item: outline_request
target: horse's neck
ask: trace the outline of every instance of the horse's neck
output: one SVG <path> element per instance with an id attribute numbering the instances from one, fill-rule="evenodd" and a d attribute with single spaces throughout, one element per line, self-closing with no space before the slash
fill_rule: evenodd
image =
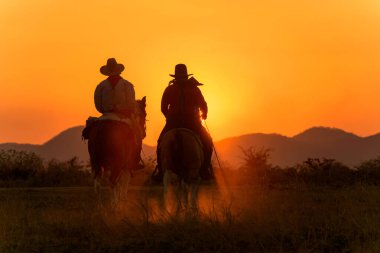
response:
<path id="1" fill-rule="evenodd" d="M 134 122 L 134 126 L 137 130 L 138 131 L 141 138 L 144 138 L 146 134 L 145 133 L 145 115 L 144 117 L 145 112 L 138 108 L 137 112 L 133 120 Z"/>

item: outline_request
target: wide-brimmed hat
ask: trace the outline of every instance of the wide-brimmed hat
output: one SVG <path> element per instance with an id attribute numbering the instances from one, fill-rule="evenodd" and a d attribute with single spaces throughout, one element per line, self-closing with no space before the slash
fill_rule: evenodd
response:
<path id="1" fill-rule="evenodd" d="M 114 59 L 116 58 L 110 58 L 107 60 L 107 64 L 103 66 L 100 68 L 100 72 L 104 75 L 109 76 L 119 75 L 124 69 L 124 65 L 122 64 L 116 63 L 118 62 Z"/>
<path id="2" fill-rule="evenodd" d="M 193 74 L 188 74 L 187 72 L 187 68 L 185 64 L 177 64 L 175 67 L 175 74 L 170 74 L 170 76 L 176 78 L 176 79 L 181 78 L 187 78 Z"/>

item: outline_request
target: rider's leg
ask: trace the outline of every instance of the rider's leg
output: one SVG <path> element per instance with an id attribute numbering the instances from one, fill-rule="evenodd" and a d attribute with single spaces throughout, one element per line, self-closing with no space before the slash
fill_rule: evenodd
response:
<path id="1" fill-rule="evenodd" d="M 199 133 L 202 143 L 203 143 L 204 161 L 201 172 L 201 177 L 206 180 L 211 179 L 214 177 L 213 169 L 211 163 L 212 154 L 213 150 L 213 146 L 212 139 L 210 135 L 204 127 L 203 126 L 199 129 Z"/>
<path id="2" fill-rule="evenodd" d="M 160 146 L 160 138 L 157 143 L 156 154 L 156 158 L 157 164 L 154 173 L 154 177 L 156 181 L 162 181 L 163 172 L 162 169 L 161 163 Z"/>
<path id="3" fill-rule="evenodd" d="M 144 167 L 144 163 L 141 157 L 142 145 L 142 139 L 140 139 L 137 141 L 136 154 L 135 158 L 136 160 L 136 168 L 138 169 L 142 169 Z"/>
<path id="4" fill-rule="evenodd" d="M 159 136 L 157 143 L 156 154 L 156 158 L 157 164 L 152 176 L 152 177 L 155 182 L 159 182 L 161 183 L 163 179 L 163 170 L 161 164 L 160 145 L 161 139 L 169 129 L 168 123 L 166 123 L 166 124 Z"/>

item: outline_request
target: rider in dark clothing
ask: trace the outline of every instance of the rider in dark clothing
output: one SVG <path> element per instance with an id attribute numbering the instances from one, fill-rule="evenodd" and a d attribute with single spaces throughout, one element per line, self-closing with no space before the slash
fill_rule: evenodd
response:
<path id="1" fill-rule="evenodd" d="M 159 137 L 157 148 L 157 166 L 153 176 L 153 179 L 158 182 L 162 182 L 163 174 L 160 158 L 160 142 L 165 133 L 174 128 L 187 128 L 198 134 L 202 142 L 205 159 L 200 173 L 202 178 L 207 180 L 213 178 L 213 172 L 211 167 L 212 145 L 212 141 L 211 137 L 207 131 L 202 125 L 201 119 L 205 120 L 207 117 L 208 109 L 207 104 L 198 86 L 201 85 L 196 79 L 187 74 L 187 69 L 185 64 L 177 64 L 175 68 L 175 74 L 170 76 L 174 77 L 165 90 L 161 102 L 161 110 L 166 118 L 166 124 Z"/>

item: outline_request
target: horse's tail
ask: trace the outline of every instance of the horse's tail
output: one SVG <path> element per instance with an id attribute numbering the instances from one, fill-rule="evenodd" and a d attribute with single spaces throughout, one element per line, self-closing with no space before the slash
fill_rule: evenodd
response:
<path id="1" fill-rule="evenodd" d="M 170 170 L 181 178 L 185 180 L 186 183 L 190 183 L 198 178 L 199 172 L 203 159 L 202 147 L 195 134 L 191 131 L 187 129 L 173 129 L 168 132 L 164 135 L 160 145 L 161 149 L 160 155 L 161 157 L 161 163 L 164 170 Z"/>
<path id="2" fill-rule="evenodd" d="M 198 176 L 194 175 L 199 173 L 198 172 L 194 174 L 194 170 L 190 169 L 189 162 L 189 155 L 194 155 L 192 148 L 194 148 L 193 145 L 198 145 L 197 138 L 194 133 L 187 129 L 181 129 L 175 132 L 175 145 L 171 145 L 172 148 L 175 149 L 172 154 L 173 154 L 175 167 L 177 169 L 177 173 L 186 183 L 190 183 Z M 196 159 L 200 159 L 197 157 L 192 157 L 191 160 Z"/>
<path id="3" fill-rule="evenodd" d="M 95 177 L 101 176 L 102 168 L 107 170 L 111 169 L 110 179 L 111 183 L 117 179 L 122 170 L 126 169 L 126 165 L 128 160 L 127 150 L 128 140 L 131 139 L 126 137 L 124 126 L 117 122 L 107 121 L 99 121 L 95 127 L 91 131 L 88 144 L 91 166 Z"/>
<path id="4" fill-rule="evenodd" d="M 101 173 L 102 168 L 101 163 L 102 165 L 101 158 L 101 152 L 100 148 L 104 145 L 100 145 L 98 136 L 100 136 L 99 133 L 101 132 L 102 124 L 99 124 L 99 122 L 94 122 L 88 134 L 88 150 L 90 157 L 91 168 L 95 178 L 99 176 Z"/>
<path id="5" fill-rule="evenodd" d="M 171 145 L 173 157 L 173 162 L 177 171 L 176 171 L 179 176 L 183 178 L 184 176 L 185 178 L 185 172 L 186 174 L 184 167 L 185 166 L 184 161 L 184 156 L 186 151 L 184 146 L 183 133 L 180 131 L 176 131 L 173 145 Z"/>

